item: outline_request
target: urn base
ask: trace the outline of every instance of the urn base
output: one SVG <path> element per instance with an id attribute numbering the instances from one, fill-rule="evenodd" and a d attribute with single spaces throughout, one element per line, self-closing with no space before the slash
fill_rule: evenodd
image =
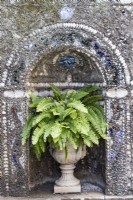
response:
<path id="1" fill-rule="evenodd" d="M 59 163 L 60 163 L 61 175 L 61 177 L 57 180 L 55 182 L 54 189 L 54 193 L 76 193 L 81 192 L 81 187 L 80 180 L 77 179 L 74 175 L 75 164 L 73 164 L 84 157 L 86 152 L 86 147 L 79 147 L 76 151 L 70 143 L 67 143 L 67 147 L 68 155 L 66 159 L 66 156 L 65 149 L 58 151 L 54 149 L 50 149 L 50 152 L 54 159 Z"/>
<path id="2" fill-rule="evenodd" d="M 75 186 L 67 186 L 69 187 L 64 186 L 60 186 L 54 185 L 54 193 L 80 193 L 81 191 L 81 185 L 79 184 Z"/>
<path id="3" fill-rule="evenodd" d="M 73 175 L 74 169 L 75 168 L 74 164 L 61 164 L 60 166 L 62 174 L 60 178 L 55 182 L 54 191 L 54 193 L 72 193 L 81 192 L 81 185 L 79 180 Z"/>

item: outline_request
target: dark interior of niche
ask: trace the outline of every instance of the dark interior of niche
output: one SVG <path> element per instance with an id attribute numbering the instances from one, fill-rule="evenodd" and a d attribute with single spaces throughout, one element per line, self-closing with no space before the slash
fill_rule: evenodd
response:
<path id="1" fill-rule="evenodd" d="M 67 80 L 68 75 L 71 75 L 72 79 L 72 82 L 96 83 L 102 83 L 103 81 L 102 76 L 100 71 L 96 65 L 95 62 L 91 56 L 89 56 L 82 52 L 74 49 L 67 49 L 63 48 L 65 49 L 60 49 L 54 52 L 52 52 L 43 57 L 35 67 L 32 73 L 30 82 L 35 83 L 40 83 L 59 82 L 66 82 Z"/>
<path id="2" fill-rule="evenodd" d="M 105 141 L 101 139 L 100 142 L 99 146 L 95 146 L 92 148 L 87 148 L 87 155 L 75 165 L 75 176 L 81 180 L 82 192 L 99 192 L 103 193 L 105 188 Z M 60 177 L 60 173 L 59 164 L 53 159 L 48 150 L 47 151 L 42 157 L 41 161 L 38 161 L 35 156 L 32 150 L 30 150 L 30 179 L 31 191 L 31 195 L 34 196 L 41 194 L 45 195 L 45 193 L 49 194 L 53 194 L 54 181 L 58 179 Z"/>

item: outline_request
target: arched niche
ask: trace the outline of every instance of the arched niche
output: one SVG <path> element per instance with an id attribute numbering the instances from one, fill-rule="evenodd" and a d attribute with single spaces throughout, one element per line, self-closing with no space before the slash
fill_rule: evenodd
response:
<path id="1" fill-rule="evenodd" d="M 132 185 L 126 184 L 132 181 L 126 175 L 126 170 L 125 166 L 129 165 L 129 169 L 131 172 L 131 165 L 129 159 L 127 159 L 127 146 L 130 145 L 130 126 L 129 128 L 130 119 L 129 113 L 130 107 L 129 96 L 130 86 L 130 73 L 123 57 L 115 45 L 101 33 L 94 29 L 85 25 L 72 23 L 61 23 L 59 24 L 51 25 L 35 31 L 26 38 L 17 46 L 9 57 L 4 71 L 3 71 L 1 87 L 4 89 L 2 95 L 2 112 L 7 113 L 3 115 L 2 125 L 3 129 L 1 137 L 3 139 L 3 143 L 1 149 L 4 155 L 2 159 L 2 168 L 1 168 L 3 176 L 2 181 L 2 190 L 4 194 L 23 196 L 27 194 L 29 190 L 29 145 L 21 146 L 21 134 L 25 120 L 28 114 L 28 100 L 27 95 L 28 91 L 48 88 L 51 81 L 38 80 L 37 76 L 34 80 L 35 73 L 43 73 L 39 71 L 42 68 L 45 73 L 49 74 L 47 66 L 41 67 L 47 63 L 42 61 L 53 52 L 55 53 L 55 66 L 57 60 L 61 65 L 62 60 L 59 61 L 57 55 L 66 56 L 70 55 L 73 57 L 77 56 L 77 64 L 81 57 L 89 63 L 90 61 L 90 66 L 94 66 L 92 72 L 100 74 L 99 79 L 100 84 L 104 91 L 105 97 L 105 113 L 107 120 L 110 124 L 110 128 L 108 132 L 109 138 L 106 144 L 106 168 L 105 166 L 106 190 L 106 194 L 128 194 Z M 56 85 L 74 87 L 78 87 L 83 86 L 84 82 L 75 81 L 71 81 L 74 75 L 68 76 L 61 82 L 62 85 L 56 83 Z M 73 69 L 73 73 L 69 73 L 68 75 L 74 74 L 74 67 Z M 89 82 L 86 77 L 86 83 Z M 91 82 L 95 82 L 93 78 Z M 59 66 L 60 69 L 63 66 Z"/>
<path id="2" fill-rule="evenodd" d="M 32 91 L 40 96 L 51 96 L 51 90 L 49 86 L 50 83 L 53 83 L 59 87 L 63 91 L 66 89 L 78 89 L 85 85 L 92 84 L 103 85 L 103 79 L 102 74 L 98 67 L 95 63 L 95 59 L 88 53 L 83 50 L 70 46 L 72 47 L 67 47 L 59 48 L 53 51 L 52 50 L 41 58 L 39 62 L 35 65 L 30 77 L 29 78 L 29 85 L 32 86 Z M 82 183 L 82 188 L 84 188 L 84 192 L 88 187 L 88 192 L 91 191 L 93 186 L 95 191 L 104 191 L 105 183 L 105 143 L 101 140 L 99 147 L 95 147 L 91 150 L 87 148 L 87 156 L 77 164 L 75 173 L 80 179 Z M 43 156 L 41 161 L 37 163 L 37 161 L 31 150 L 29 162 L 30 166 L 30 184 L 32 188 L 36 185 L 43 184 L 47 182 L 52 182 L 59 177 L 59 166 L 49 154 L 49 151 Z M 99 151 L 101 155 L 99 157 Z M 46 183 L 43 187 L 45 188 Z"/>

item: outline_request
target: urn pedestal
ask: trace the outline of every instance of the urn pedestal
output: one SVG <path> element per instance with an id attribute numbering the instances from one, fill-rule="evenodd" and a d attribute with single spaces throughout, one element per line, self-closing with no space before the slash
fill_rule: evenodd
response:
<path id="1" fill-rule="evenodd" d="M 61 173 L 62 173 L 60 178 L 59 179 L 55 181 L 54 189 L 54 193 L 70 193 L 81 192 L 81 187 L 80 180 L 79 180 L 75 177 L 74 176 L 74 172 L 75 166 L 74 164 L 81 159 L 86 155 L 86 149 L 85 145 L 82 149 L 81 147 L 76 150 L 72 147 L 73 146 L 69 144 L 67 145 L 68 150 L 68 154 L 67 159 L 65 155 L 65 150 L 58 151 L 56 150 L 52 150 L 51 148 L 50 152 L 53 157 L 60 165 Z"/>

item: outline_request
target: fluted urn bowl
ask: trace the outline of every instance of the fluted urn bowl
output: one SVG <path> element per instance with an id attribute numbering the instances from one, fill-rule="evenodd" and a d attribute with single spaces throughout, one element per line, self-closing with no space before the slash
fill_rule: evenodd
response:
<path id="1" fill-rule="evenodd" d="M 73 174 L 75 166 L 74 164 L 81 159 L 86 155 L 86 146 L 80 147 L 76 150 L 73 147 L 69 142 L 67 145 L 67 156 L 66 158 L 65 148 L 64 150 L 58 151 L 54 149 L 51 148 L 50 151 L 51 154 L 55 160 L 59 163 L 60 163 L 60 168 L 62 173 L 61 177 L 57 180 L 55 181 L 54 192 L 57 193 L 66 193 L 81 192 L 81 187 L 80 180 L 77 179 Z"/>

